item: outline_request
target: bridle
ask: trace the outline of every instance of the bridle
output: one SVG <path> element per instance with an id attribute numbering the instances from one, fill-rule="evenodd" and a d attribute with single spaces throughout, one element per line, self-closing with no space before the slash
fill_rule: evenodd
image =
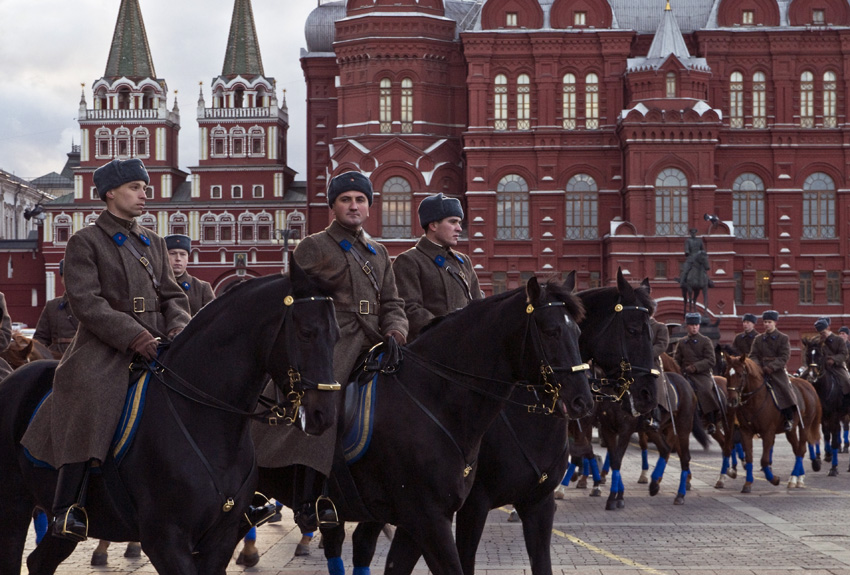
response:
<path id="1" fill-rule="evenodd" d="M 591 359 L 602 373 L 602 377 L 595 377 L 589 378 L 592 392 L 597 403 L 609 400 L 616 402 L 620 402 L 635 381 L 635 375 L 648 375 L 659 376 L 660 372 L 656 369 L 632 365 L 622 337 L 617 340 L 621 358 L 619 362 L 613 369 L 605 370 L 592 357 Z M 606 334 L 614 321 L 618 322 L 619 327 L 623 328 L 623 320 L 622 311 L 638 311 L 644 313 L 649 317 L 650 311 L 647 307 L 634 305 L 625 306 L 618 302 L 614 307 L 614 313 L 597 333 L 592 341 L 592 347 L 596 350 L 598 341 Z"/>
<path id="2" fill-rule="evenodd" d="M 761 387 L 751 391 L 747 391 L 749 384 L 749 372 L 746 367 L 746 363 L 742 363 L 740 367 L 740 386 L 730 386 L 731 376 L 738 374 L 734 366 L 729 366 L 727 370 L 727 392 L 735 392 L 737 399 L 737 405 L 733 401 L 733 406 L 744 406 L 752 396 L 754 396 L 765 384 L 763 379 Z"/>

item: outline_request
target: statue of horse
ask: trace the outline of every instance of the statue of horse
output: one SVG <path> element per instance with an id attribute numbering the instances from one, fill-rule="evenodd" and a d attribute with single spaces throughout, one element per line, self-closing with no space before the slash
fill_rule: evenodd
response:
<path id="1" fill-rule="evenodd" d="M 819 339 L 804 337 L 802 341 L 804 350 L 803 356 L 806 364 L 806 368 L 803 374 L 804 378 L 812 384 L 817 392 L 822 409 L 822 427 L 825 449 L 828 455 L 827 461 L 832 462 L 828 476 L 838 476 L 838 455 L 841 451 L 841 422 L 848 412 L 847 408 L 843 405 L 843 396 L 840 384 L 827 367 L 824 355 L 822 353 Z"/>
<path id="2" fill-rule="evenodd" d="M 117 541 L 138 541 L 158 573 L 189 575 L 223 574 L 240 537 L 248 529 L 242 513 L 253 499 L 257 473 L 248 425 L 269 375 L 292 402 L 275 410 L 301 406 L 304 431 L 317 435 L 328 428 L 336 415 L 336 394 L 324 390 L 333 387 L 332 353 L 339 334 L 331 301 L 293 263 L 291 277 L 276 275 L 250 280 L 207 305 L 161 354 L 146 390 L 145 406 L 132 443 L 118 467 L 110 456 L 90 480 L 86 508 L 89 520 L 89 536 Z M 51 509 L 57 476 L 56 470 L 32 463 L 19 443 L 35 408 L 51 388 L 56 360 L 33 362 L 17 370 L 0 384 L 0 471 L 7 499 L 0 509 L 0 573 L 20 573 L 28 525 L 34 506 Z M 48 575 L 77 547 L 75 542 L 50 535 L 44 538 L 27 559 L 29 574 Z"/>
<path id="3" fill-rule="evenodd" d="M 579 324 L 584 312 L 580 299 L 573 294 L 573 275 L 562 285 L 551 283 L 541 285 L 532 277 L 524 287 L 477 301 L 435 322 L 405 349 L 403 362 L 395 375 L 381 374 L 377 376 L 373 434 L 370 446 L 363 457 L 347 467 L 367 512 L 357 513 L 336 487 L 343 481 L 331 472 L 331 496 L 343 521 L 359 521 L 392 523 L 398 527 L 386 562 L 402 573 L 405 566 L 415 564 L 421 552 L 434 575 L 460 575 L 464 572 L 452 534 L 452 516 L 463 504 L 477 479 L 487 476 L 482 439 L 508 403 L 520 402 L 524 409 L 544 403 L 555 408 L 553 414 L 535 417 L 553 419 L 583 416 L 594 403 L 579 352 Z M 283 502 L 293 494 L 286 470 L 260 469 L 260 488 Z M 343 525 L 330 530 L 322 528 L 326 553 L 340 549 Z M 537 450 L 553 438 L 536 436 L 525 448 Z M 368 557 L 355 556 L 356 567 L 368 566 Z M 337 562 L 334 572 L 342 573 L 341 559 L 335 558 L 328 563 Z M 530 400 L 523 390 L 533 388 L 537 399 Z M 553 477 L 545 487 L 551 491 L 559 478 Z"/>
<path id="4" fill-rule="evenodd" d="M 19 330 L 12 333 L 11 340 L 8 347 L 0 353 L 0 358 L 6 360 L 12 369 L 16 369 L 30 362 L 42 359 L 57 359 L 49 349 L 39 341 L 30 338 L 24 335 Z"/>
<path id="5" fill-rule="evenodd" d="M 697 303 L 701 292 L 703 295 L 703 305 L 707 310 L 708 304 L 708 288 L 714 286 L 708 275 L 710 267 L 707 253 L 703 249 L 689 256 L 683 267 L 681 277 L 677 279 L 682 291 L 683 301 L 683 314 L 697 311 Z"/>
<path id="6" fill-rule="evenodd" d="M 764 380 L 762 369 L 751 359 L 745 356 L 725 355 L 727 369 L 725 375 L 728 381 L 729 400 L 736 409 L 736 417 L 739 423 L 745 455 L 746 480 L 741 493 L 751 493 L 753 480 L 753 436 L 757 434 L 762 437 L 762 449 L 761 466 L 767 480 L 774 485 L 780 484 L 780 478 L 774 475 L 771 468 L 771 454 L 777 432 L 782 432 L 784 419 L 775 404 Z M 807 380 L 791 377 L 790 380 L 800 400 L 798 404 L 799 415 L 794 415 L 794 428 L 785 434 L 797 459 L 787 487 L 804 487 L 805 470 L 803 464 L 807 442 L 814 468 L 814 448 L 820 441 L 821 405 L 814 387 Z"/>

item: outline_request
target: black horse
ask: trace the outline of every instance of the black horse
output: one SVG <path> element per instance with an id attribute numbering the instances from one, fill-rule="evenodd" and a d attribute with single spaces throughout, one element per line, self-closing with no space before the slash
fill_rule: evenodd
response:
<path id="1" fill-rule="evenodd" d="M 293 263 L 291 277 L 277 275 L 248 281 L 206 306 L 160 356 L 160 367 L 153 375 L 147 389 L 144 411 L 132 445 L 118 466 L 111 457 L 102 466 L 103 474 L 91 476 L 87 501 L 89 536 L 117 541 L 139 541 L 158 573 L 181 575 L 223 575 L 238 540 L 244 512 L 253 498 L 257 475 L 248 423 L 269 374 L 279 385 L 283 394 L 305 410 L 304 430 L 317 435 L 327 429 L 336 415 L 335 395 L 321 389 L 333 388 L 332 351 L 339 334 L 332 305 Z M 19 442 L 37 405 L 51 387 L 57 361 L 45 360 L 23 366 L 0 384 L 0 472 L 6 498 L 0 509 L 0 574 L 20 573 L 26 535 L 34 506 L 51 510 L 57 471 L 31 464 Z M 48 535 L 28 557 L 27 564 L 31 575 L 49 575 L 74 549 L 77 543 Z"/>
<path id="2" fill-rule="evenodd" d="M 378 375 L 372 444 L 361 459 L 348 468 L 368 513 L 359 513 L 342 505 L 338 510 L 342 520 L 387 522 L 398 526 L 387 561 L 387 572 L 399 573 L 418 560 L 420 552 L 434 575 L 460 575 L 463 571 L 451 530 L 453 516 L 467 498 L 475 478 L 488 475 L 483 466 L 482 437 L 509 401 L 553 408 L 562 417 L 578 417 L 590 410 L 592 399 L 579 352 L 577 323 L 584 314 L 580 299 L 571 293 L 575 283 L 572 274 L 564 285 L 549 283 L 540 286 L 534 277 L 522 288 L 474 302 L 435 323 L 406 348 L 400 370 L 394 375 Z M 261 489 L 286 498 L 291 491 L 284 473 L 275 475 L 273 470 L 261 470 Z M 341 527 L 323 530 L 326 556 L 337 557 L 345 532 Z M 533 399 L 515 394 L 518 389 L 532 389 Z M 340 559 L 331 572 L 343 572 Z M 342 500 L 332 489 L 331 499 Z M 546 441 L 547 437 L 535 437 L 536 442 Z"/>
<path id="3" fill-rule="evenodd" d="M 827 367 L 818 339 L 803 337 L 802 341 L 804 348 L 804 357 L 807 365 L 803 377 L 811 383 L 817 392 L 822 408 L 822 428 L 824 439 L 824 445 L 828 456 L 827 461 L 832 462 L 828 476 L 838 476 L 838 455 L 841 451 L 841 422 L 848 410 L 843 406 L 843 396 L 840 384 Z"/>
<path id="4" fill-rule="evenodd" d="M 529 412 L 522 404 L 535 402 L 533 390 L 517 389 L 504 410 L 485 434 L 481 446 L 476 477 L 469 495 L 456 516 L 456 543 L 465 575 L 473 575 L 475 568 L 475 557 L 489 511 L 506 504 L 513 504 L 522 522 L 526 547 L 534 575 L 551 574 L 551 536 L 556 507 L 553 492 L 563 477 L 569 461 L 566 418 L 546 416 Z M 648 308 L 651 304 L 648 281 L 635 290 L 619 272 L 617 286 L 588 290 L 578 293 L 587 312 L 581 323 L 580 349 L 584 360 L 591 360 L 607 373 L 634 380 L 631 387 L 642 410 L 649 410 L 655 403 L 655 379 L 652 375 L 652 347 L 647 324 Z M 374 551 L 380 525 L 363 523 L 356 529 L 353 538 L 355 568 L 367 566 Z M 408 564 L 393 563 L 393 573 L 408 574 L 414 567 L 419 555 L 405 553 Z M 393 546 L 415 546 L 415 542 L 402 540 L 408 535 L 402 530 L 397 530 Z M 624 374 L 621 370 L 623 360 L 631 366 Z"/>

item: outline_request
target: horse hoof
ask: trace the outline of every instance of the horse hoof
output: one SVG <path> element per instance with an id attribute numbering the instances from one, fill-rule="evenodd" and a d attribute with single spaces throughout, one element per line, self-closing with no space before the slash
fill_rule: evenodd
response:
<path id="1" fill-rule="evenodd" d="M 309 556 L 310 554 L 309 546 L 298 543 L 296 547 L 294 555 L 298 557 L 303 556 Z"/>
<path id="2" fill-rule="evenodd" d="M 91 566 L 106 566 L 108 562 L 108 553 L 96 553 L 96 552 L 92 554 L 91 561 Z"/>
<path id="3" fill-rule="evenodd" d="M 136 543 L 130 542 L 132 543 L 128 543 L 127 547 L 124 553 L 124 558 L 137 558 L 141 557 L 141 548 L 140 543 Z"/>
<path id="4" fill-rule="evenodd" d="M 741 493 L 747 494 L 751 493 L 752 489 L 752 484 L 750 483 L 746 483 L 743 487 Z"/>
<path id="5" fill-rule="evenodd" d="M 737 469 L 735 468 L 729 468 L 731 469 L 727 470 L 726 475 L 732 479 L 736 479 L 737 477 Z"/>
<path id="6" fill-rule="evenodd" d="M 606 505 L 605 509 L 610 511 L 611 510 L 616 510 L 618 506 L 616 501 L 612 500 L 606 501 Z"/>
<path id="7" fill-rule="evenodd" d="M 781 480 L 779 476 L 774 476 L 774 477 L 770 482 L 772 485 L 776 486 L 780 484 L 781 482 Z"/>
<path id="8" fill-rule="evenodd" d="M 725 488 L 725 484 L 722 478 L 720 480 L 719 478 L 715 485 L 715 489 L 723 489 Z"/>
<path id="9" fill-rule="evenodd" d="M 637 482 L 639 484 L 645 484 L 649 482 L 648 478 L 645 472 L 642 472 Z"/>
<path id="10" fill-rule="evenodd" d="M 812 471 L 817 472 L 821 471 L 822 463 L 820 456 L 815 459 L 811 459 L 811 465 Z"/>
<path id="11" fill-rule="evenodd" d="M 252 567 L 256 566 L 259 562 L 259 553 L 255 551 L 255 553 L 247 555 L 241 552 L 236 561 L 236 565 L 243 565 L 247 567 Z"/>
<path id="12" fill-rule="evenodd" d="M 674 505 L 683 505 L 685 501 L 685 497 L 682 495 L 677 495 L 674 500 Z"/>
<path id="13" fill-rule="evenodd" d="M 649 488 L 649 492 L 650 496 L 654 496 L 658 494 L 660 490 L 660 486 L 658 482 L 654 480 L 650 483 Z"/>
<path id="14" fill-rule="evenodd" d="M 839 474 L 837 468 L 838 467 L 831 467 L 829 473 L 828 471 L 828 476 L 831 477 L 837 477 Z"/>
<path id="15" fill-rule="evenodd" d="M 625 503 L 624 500 L 620 499 L 618 499 L 616 503 L 617 510 L 618 509 L 622 509 L 625 507 Z"/>
<path id="16" fill-rule="evenodd" d="M 563 486 L 559 486 L 555 489 L 554 494 L 554 498 L 557 500 L 563 500 L 565 497 L 565 491 Z"/>
<path id="17" fill-rule="evenodd" d="M 516 510 L 515 509 L 510 512 L 510 513 L 507 520 L 509 522 L 520 522 L 520 519 L 518 514 Z"/>
<path id="18" fill-rule="evenodd" d="M 597 497 L 601 496 L 601 491 L 598 487 L 594 487 L 591 491 L 589 495 L 589 496 L 593 497 Z"/>
<path id="19" fill-rule="evenodd" d="M 587 487 L 587 478 L 586 476 L 582 476 L 576 483 L 576 489 L 586 489 Z"/>
<path id="20" fill-rule="evenodd" d="M 607 479 L 605 474 L 602 474 L 600 478 L 599 485 L 604 485 L 607 483 Z"/>

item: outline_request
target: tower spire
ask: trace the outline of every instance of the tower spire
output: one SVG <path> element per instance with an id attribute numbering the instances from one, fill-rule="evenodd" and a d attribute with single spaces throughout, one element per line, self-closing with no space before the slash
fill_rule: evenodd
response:
<path id="1" fill-rule="evenodd" d="M 245 77 L 264 76 L 262 60 L 250 0 L 235 0 L 234 7 L 222 75 L 227 76 L 241 75 Z"/>
<path id="2" fill-rule="evenodd" d="M 154 67 L 138 0 L 122 0 L 120 7 L 104 77 L 108 79 L 116 79 L 121 77 L 134 78 L 156 78 Z"/>
<path id="3" fill-rule="evenodd" d="M 647 58 L 665 58 L 672 53 L 681 60 L 686 60 L 690 58 L 690 54 L 681 31 L 670 7 L 669 0 L 657 29 L 648 53 Z"/>

